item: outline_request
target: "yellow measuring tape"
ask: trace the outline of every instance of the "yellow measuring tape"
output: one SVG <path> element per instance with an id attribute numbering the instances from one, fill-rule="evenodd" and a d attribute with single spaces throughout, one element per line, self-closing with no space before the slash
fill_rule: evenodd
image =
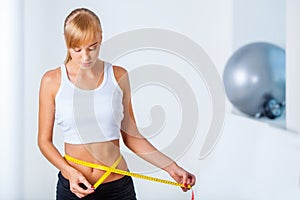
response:
<path id="1" fill-rule="evenodd" d="M 122 158 L 122 156 L 120 156 L 116 162 L 110 167 L 105 166 L 92 163 L 83 161 L 72 157 L 68 155 L 64 155 L 65 159 L 74 163 L 92 168 L 102 170 L 107 172 L 98 180 L 94 186 L 96 188 L 100 185 L 109 174 L 112 173 L 129 176 L 141 179 L 157 182 L 161 183 L 175 186 L 184 187 L 189 189 L 193 188 L 189 185 L 187 185 L 171 181 L 157 178 L 140 174 L 130 172 L 118 169 L 116 169 L 117 164 L 118 165 Z"/>

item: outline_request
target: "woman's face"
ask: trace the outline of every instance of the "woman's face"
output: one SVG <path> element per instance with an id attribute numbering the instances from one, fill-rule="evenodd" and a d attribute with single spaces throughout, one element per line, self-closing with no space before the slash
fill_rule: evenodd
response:
<path id="1" fill-rule="evenodd" d="M 71 62 L 81 68 L 85 69 L 90 68 L 94 66 L 98 59 L 100 47 L 102 39 L 101 35 L 99 35 L 99 36 L 90 42 L 89 42 L 86 44 L 80 45 L 80 46 L 68 49 L 70 55 L 72 59 Z"/>

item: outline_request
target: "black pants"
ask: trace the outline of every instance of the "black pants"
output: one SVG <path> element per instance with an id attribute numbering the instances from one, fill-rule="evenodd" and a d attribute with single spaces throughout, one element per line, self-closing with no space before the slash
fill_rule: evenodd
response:
<path id="1" fill-rule="evenodd" d="M 84 200 L 136 200 L 136 196 L 133 183 L 132 178 L 127 176 L 124 176 L 124 177 L 118 180 L 106 183 L 101 184 L 96 190 L 95 192 L 81 199 Z M 71 192 L 70 187 L 69 181 L 65 178 L 62 176 L 61 172 L 59 172 L 58 177 L 58 179 L 56 191 L 56 200 L 78 200 L 81 198 L 78 198 L 75 194 Z"/>

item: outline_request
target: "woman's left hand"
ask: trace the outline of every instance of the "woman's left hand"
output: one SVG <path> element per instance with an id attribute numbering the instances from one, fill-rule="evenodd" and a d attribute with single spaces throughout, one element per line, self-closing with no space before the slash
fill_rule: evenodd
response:
<path id="1" fill-rule="evenodd" d="M 189 190 L 188 185 L 192 187 L 193 186 L 194 186 L 196 182 L 196 176 L 188 172 L 182 168 L 180 167 L 175 163 L 174 164 L 174 165 L 167 170 L 170 175 L 176 182 L 186 185 L 186 187 L 182 187 L 182 190 L 185 192 Z"/>

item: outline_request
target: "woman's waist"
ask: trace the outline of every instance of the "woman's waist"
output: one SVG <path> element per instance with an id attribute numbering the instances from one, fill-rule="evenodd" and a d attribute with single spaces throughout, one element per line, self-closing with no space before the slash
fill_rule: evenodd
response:
<path id="1" fill-rule="evenodd" d="M 90 183 L 94 185 L 106 172 L 106 171 L 98 169 L 94 169 L 94 168 L 81 165 L 70 162 L 72 161 L 67 161 L 70 165 L 83 174 L 83 175 Z M 123 177 L 123 175 L 116 174 L 112 173 L 110 173 L 109 176 L 107 176 L 103 182 L 103 183 L 110 182 L 116 180 L 117 180 Z M 115 168 L 122 170 L 128 170 L 127 164 L 126 163 L 124 159 L 122 159 L 122 160 L 118 166 Z"/>
<path id="2" fill-rule="evenodd" d="M 111 141 L 104 143 L 94 143 L 90 144 L 80 145 L 65 144 L 65 154 L 66 154 L 65 158 L 69 164 L 80 172 L 85 176 L 87 180 L 91 181 L 91 185 L 107 172 L 94 166 L 101 166 L 112 167 L 123 170 L 127 170 L 128 168 L 126 162 L 120 153 L 119 143 L 115 141 Z M 109 182 L 124 177 L 121 175 L 119 175 L 112 173 L 105 179 L 104 183 L 105 182 Z"/>

